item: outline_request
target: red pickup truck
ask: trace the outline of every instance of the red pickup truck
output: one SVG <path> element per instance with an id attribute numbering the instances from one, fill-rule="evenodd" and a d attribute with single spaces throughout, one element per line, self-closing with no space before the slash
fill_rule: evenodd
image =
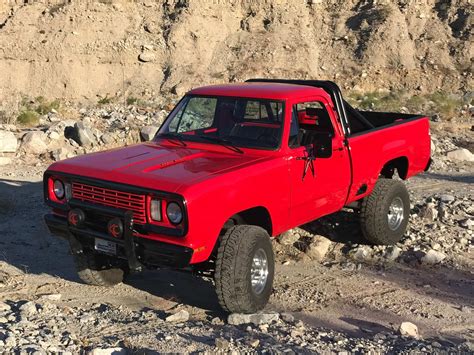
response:
<path id="1" fill-rule="evenodd" d="M 165 266 L 204 272 L 213 276 L 220 305 L 229 312 L 254 312 L 264 308 L 271 294 L 274 274 L 274 257 L 270 238 L 347 206 L 359 212 L 363 235 L 372 244 L 393 244 L 400 240 L 407 227 L 410 206 L 408 193 L 402 181 L 391 179 L 396 171 L 403 180 L 430 168 L 429 118 L 423 116 L 395 113 L 363 112 L 352 108 L 343 98 L 337 85 L 329 81 L 312 81 L 253 79 L 243 83 L 202 87 L 189 91 L 171 112 L 152 141 L 118 149 L 85 155 L 52 164 L 44 174 L 44 197 L 52 212 L 44 216 L 51 233 L 69 240 L 79 275 L 87 284 L 109 286 L 120 283 L 128 272 Z"/>

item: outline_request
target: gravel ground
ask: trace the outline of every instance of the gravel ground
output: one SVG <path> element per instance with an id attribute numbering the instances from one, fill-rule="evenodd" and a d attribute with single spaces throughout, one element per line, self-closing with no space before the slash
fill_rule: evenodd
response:
<path id="1" fill-rule="evenodd" d="M 155 113 L 133 108 L 79 110 L 82 126 L 62 120 L 53 112 L 43 117 L 39 128 L 31 130 L 5 125 L 0 130 L 12 133 L 19 141 L 14 153 L 4 154 L 0 172 L 0 349 L 6 353 L 87 353 L 104 354 L 170 352 L 222 352 L 234 350 L 241 352 L 391 352 L 474 352 L 473 278 L 474 166 L 458 142 L 472 142 L 472 130 L 456 137 L 434 135 L 432 151 L 435 161 L 431 170 L 407 181 L 412 203 L 408 232 L 399 244 L 388 247 L 366 245 L 361 235 L 356 211 L 347 209 L 287 232 L 274 242 L 277 263 L 274 291 L 266 311 L 249 319 L 235 314 L 230 318 L 220 310 L 211 280 L 202 279 L 188 273 L 166 270 L 149 271 L 130 276 L 126 283 L 107 289 L 83 285 L 78 279 L 66 243 L 50 236 L 41 220 L 46 208 L 43 203 L 41 178 L 45 169 L 54 160 L 103 149 L 152 137 L 166 112 Z M 452 158 L 453 151 L 467 159 Z"/>

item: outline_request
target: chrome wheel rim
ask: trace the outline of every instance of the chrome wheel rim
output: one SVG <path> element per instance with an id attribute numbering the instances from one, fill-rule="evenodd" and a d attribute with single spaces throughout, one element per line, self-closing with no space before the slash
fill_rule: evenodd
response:
<path id="1" fill-rule="evenodd" d="M 402 223 L 404 219 L 404 207 L 402 199 L 400 197 L 396 197 L 392 202 L 389 207 L 389 210 L 387 215 L 388 223 L 389 228 L 393 231 L 399 228 Z"/>
<path id="2" fill-rule="evenodd" d="M 266 253 L 263 249 L 259 248 L 255 253 L 252 261 L 251 272 L 251 283 L 254 293 L 258 294 L 262 293 L 266 285 L 268 277 L 268 261 Z"/>

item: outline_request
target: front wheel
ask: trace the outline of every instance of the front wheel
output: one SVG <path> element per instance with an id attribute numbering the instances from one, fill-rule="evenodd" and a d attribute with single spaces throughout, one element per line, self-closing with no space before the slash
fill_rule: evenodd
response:
<path id="1" fill-rule="evenodd" d="M 410 202 L 409 195 L 405 185 L 402 182 L 384 178 L 378 180 L 371 194 L 364 199 L 361 208 L 361 227 L 364 236 L 369 242 L 380 245 L 391 245 L 397 243 L 403 236 L 406 230 L 409 218 Z"/>
<path id="2" fill-rule="evenodd" d="M 229 229 L 222 238 L 218 251 L 216 261 L 215 281 L 216 291 L 221 307 L 228 312 L 239 313 L 254 313 L 264 308 L 268 301 L 272 291 L 274 272 L 274 255 L 269 235 L 262 227 L 248 225 L 239 225 Z"/>
<path id="3" fill-rule="evenodd" d="M 110 287 L 123 282 L 125 276 L 128 271 L 128 269 L 123 261 L 116 258 L 101 254 L 94 253 L 89 251 L 85 251 L 82 253 L 74 255 L 74 260 L 79 278 L 84 282 L 89 285 Z"/>

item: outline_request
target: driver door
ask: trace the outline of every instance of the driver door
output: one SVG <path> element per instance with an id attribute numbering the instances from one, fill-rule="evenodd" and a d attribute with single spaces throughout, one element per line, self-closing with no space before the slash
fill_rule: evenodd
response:
<path id="1" fill-rule="evenodd" d="M 328 102 L 323 98 L 315 98 L 293 103 L 292 108 L 289 143 L 290 149 L 289 161 L 291 196 L 291 204 L 290 215 L 291 225 L 300 225 L 339 210 L 344 206 L 350 185 L 351 174 L 349 156 L 346 148 L 343 143 L 342 136 L 335 125 L 336 119 Z M 318 150 L 318 155 L 326 157 L 313 157 L 313 146 Z"/>

